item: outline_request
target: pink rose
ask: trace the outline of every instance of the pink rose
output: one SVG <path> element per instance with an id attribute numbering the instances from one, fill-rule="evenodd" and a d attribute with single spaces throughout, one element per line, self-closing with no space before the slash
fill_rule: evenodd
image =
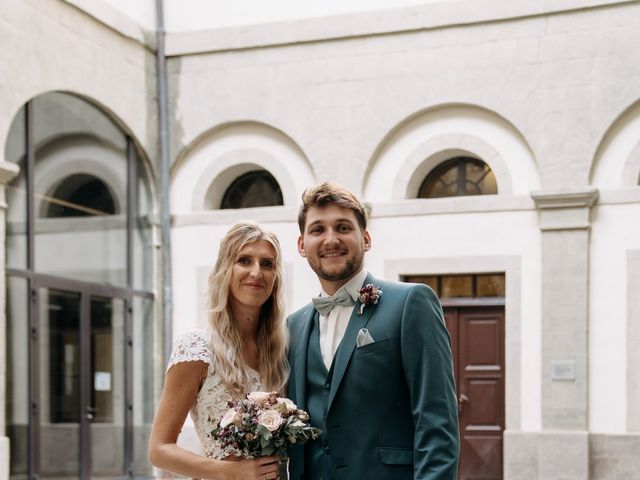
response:
<path id="1" fill-rule="evenodd" d="M 258 417 L 258 423 L 263 426 L 267 428 L 271 432 L 275 431 L 282 425 L 283 421 L 282 415 L 278 411 L 270 409 L 262 412 Z"/>
<path id="2" fill-rule="evenodd" d="M 255 391 L 248 394 L 247 398 L 251 401 L 258 404 L 262 404 L 269 400 L 271 394 L 267 392 Z"/>
<path id="3" fill-rule="evenodd" d="M 278 396 L 277 401 L 278 403 L 283 404 L 286 408 L 287 413 L 291 413 L 296 411 L 297 407 L 294 403 L 294 402 L 287 398 L 279 397 Z"/>

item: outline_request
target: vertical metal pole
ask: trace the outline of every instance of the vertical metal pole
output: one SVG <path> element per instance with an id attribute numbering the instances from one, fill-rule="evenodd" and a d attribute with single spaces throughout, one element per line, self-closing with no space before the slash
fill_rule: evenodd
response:
<path id="1" fill-rule="evenodd" d="M 92 371 L 91 332 L 92 328 L 91 307 L 91 299 L 90 294 L 86 291 L 82 291 L 80 299 L 80 393 L 80 478 L 83 480 L 90 480 L 92 472 L 92 451 L 91 424 L 95 410 L 92 401 L 91 395 L 92 385 Z"/>
<path id="2" fill-rule="evenodd" d="M 29 360 L 29 430 L 28 441 L 29 479 L 39 479 L 40 471 L 40 426 L 39 391 L 39 367 L 38 292 L 31 275 L 28 281 L 28 289 L 30 296 L 28 305 L 29 331 L 28 356 Z M 33 122 L 33 101 L 28 101 L 25 106 L 25 146 L 26 154 L 25 173 L 27 196 L 26 194 L 27 271 L 34 271 L 34 224 L 33 177 L 35 160 Z"/>
<path id="3" fill-rule="evenodd" d="M 161 219 L 162 241 L 162 257 L 163 273 L 162 277 L 163 287 L 163 314 L 164 318 L 163 327 L 163 341 L 164 364 L 168 361 L 172 346 L 172 287 L 170 227 L 169 192 L 169 151 L 168 128 L 168 100 L 166 70 L 164 16 L 163 0 L 156 0 L 157 28 L 157 48 L 156 52 L 159 113 L 159 136 L 161 163 L 161 173 L 160 177 L 161 185 Z"/>
<path id="4" fill-rule="evenodd" d="M 124 406 L 125 410 L 124 421 L 124 463 L 125 473 L 128 477 L 133 478 L 133 441 L 134 437 L 133 426 L 133 341 L 132 332 L 133 328 L 132 305 L 132 297 L 130 296 L 124 301 L 124 335 L 125 373 L 125 393 Z M 134 290 L 134 254 L 133 250 L 134 246 L 135 219 L 137 214 L 137 198 L 136 194 L 137 170 L 137 160 L 132 139 L 127 136 L 127 248 L 127 285 L 130 290 Z"/>

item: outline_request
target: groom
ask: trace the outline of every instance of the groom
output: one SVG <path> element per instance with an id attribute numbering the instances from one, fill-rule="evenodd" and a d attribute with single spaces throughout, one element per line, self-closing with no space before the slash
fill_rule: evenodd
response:
<path id="1" fill-rule="evenodd" d="M 423 285 L 388 282 L 376 279 L 363 268 L 364 253 L 372 248 L 365 208 L 350 191 L 331 183 L 325 183 L 304 191 L 298 219 L 301 234 L 298 240 L 298 250 L 319 278 L 321 289 L 320 296 L 290 316 L 288 322 L 291 339 L 289 354 L 291 369 L 288 395 L 297 405 L 310 413 L 312 424 L 324 431 L 320 439 L 291 449 L 291 480 L 366 480 L 455 479 L 459 446 L 456 397 L 449 338 L 439 302 L 432 290 Z"/>

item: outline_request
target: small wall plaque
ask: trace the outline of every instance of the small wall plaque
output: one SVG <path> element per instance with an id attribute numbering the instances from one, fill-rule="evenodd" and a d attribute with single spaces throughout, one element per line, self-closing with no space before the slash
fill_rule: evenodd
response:
<path id="1" fill-rule="evenodd" d="M 556 360 L 552 361 L 552 368 L 551 377 L 553 381 L 575 381 L 576 377 L 576 366 L 574 360 Z"/>

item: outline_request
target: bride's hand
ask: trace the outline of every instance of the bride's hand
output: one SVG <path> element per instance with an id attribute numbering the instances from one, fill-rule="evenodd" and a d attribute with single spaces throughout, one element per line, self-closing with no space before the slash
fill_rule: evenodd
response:
<path id="1" fill-rule="evenodd" d="M 234 458 L 229 464 L 229 474 L 228 478 L 231 480 L 272 480 L 278 478 L 278 457 L 260 457 L 255 459 L 246 459 L 238 461 Z M 232 460 L 230 457 L 226 460 Z"/>

